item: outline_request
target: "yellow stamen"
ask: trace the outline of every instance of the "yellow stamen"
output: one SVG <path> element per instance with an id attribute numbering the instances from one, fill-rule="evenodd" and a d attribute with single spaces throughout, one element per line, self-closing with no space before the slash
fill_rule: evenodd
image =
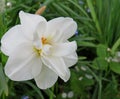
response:
<path id="1" fill-rule="evenodd" d="M 50 44 L 51 45 L 50 39 L 47 38 L 47 39 L 43 37 L 41 39 L 43 45 L 46 44 Z"/>
<path id="2" fill-rule="evenodd" d="M 42 44 L 47 44 L 47 39 L 43 37 L 41 38 Z"/>
<path id="3" fill-rule="evenodd" d="M 38 49 L 34 47 L 34 50 L 38 56 L 40 56 L 42 51 L 42 49 Z"/>

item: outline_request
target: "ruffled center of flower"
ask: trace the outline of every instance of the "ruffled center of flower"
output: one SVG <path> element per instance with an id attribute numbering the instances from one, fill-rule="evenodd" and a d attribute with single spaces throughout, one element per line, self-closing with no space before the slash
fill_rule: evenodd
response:
<path id="1" fill-rule="evenodd" d="M 44 52 L 43 50 L 45 50 L 46 53 L 46 49 L 48 53 L 48 48 L 49 50 L 48 46 L 46 47 L 43 46 L 46 45 L 51 45 L 51 41 L 50 38 L 41 37 L 40 43 L 41 42 L 42 43 L 42 47 L 43 48 L 39 49 L 35 47 L 34 48 L 35 53 L 36 52 L 38 56 L 41 56 L 41 53 Z"/>

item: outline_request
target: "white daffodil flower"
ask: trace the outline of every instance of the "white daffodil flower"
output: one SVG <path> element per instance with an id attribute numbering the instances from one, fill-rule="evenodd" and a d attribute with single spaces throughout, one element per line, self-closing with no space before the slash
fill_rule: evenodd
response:
<path id="1" fill-rule="evenodd" d="M 22 11 L 20 11 L 19 15 L 21 24 L 17 25 L 13 27 L 5 33 L 1 40 L 1 51 L 9 57 L 5 67 L 5 73 L 11 80 L 18 81 L 22 81 L 26 80 L 35 79 L 36 83 L 39 88 L 44 89 L 49 88 L 54 85 L 58 78 L 58 76 L 66 82 L 70 77 L 70 72 L 69 67 L 73 66 L 77 61 L 78 58 L 76 52 L 77 46 L 75 41 L 69 42 L 68 39 L 75 34 L 76 28 L 77 30 L 77 25 L 75 21 L 71 18 L 67 17 L 68 18 L 61 17 L 53 19 L 47 22 L 45 18 L 41 16 L 33 14 L 26 13 Z"/>

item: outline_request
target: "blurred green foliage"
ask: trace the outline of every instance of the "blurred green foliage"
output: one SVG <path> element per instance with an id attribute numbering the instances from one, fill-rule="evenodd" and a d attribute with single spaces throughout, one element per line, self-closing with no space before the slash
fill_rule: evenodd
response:
<path id="1" fill-rule="evenodd" d="M 0 39 L 4 33 L 13 26 L 20 23 L 19 20 L 18 14 L 20 10 L 31 13 L 35 13 L 36 10 L 44 5 L 48 6 L 45 11 L 42 15 L 48 20 L 57 17 L 62 16 L 67 17 L 71 17 L 77 22 L 78 26 L 77 34 L 76 34 L 69 40 L 76 40 L 78 47 L 77 51 L 79 59 L 77 64 L 71 68 L 71 77 L 69 81 L 65 84 L 60 78 L 53 88 L 45 90 L 41 90 L 36 86 L 34 81 L 19 82 L 15 82 L 10 80 L 5 76 L 4 71 L 4 66 L 8 58 L 0 52 L 0 99 L 47 99 L 51 97 L 58 99 L 65 99 L 63 98 L 70 99 L 68 98 L 75 99 L 120 99 L 120 79 L 119 81 L 120 75 L 120 56 L 116 54 L 119 50 L 120 40 L 120 10 L 119 12 L 120 6 L 120 0 L 63 0 L 65 1 L 59 0 L 6 0 L 4 10 L 0 12 Z M 71 91 L 73 92 L 73 96 L 71 97 L 67 94 Z M 4 9 L 1 6 L 0 9 Z M 63 92 L 65 94 L 63 97 Z"/>

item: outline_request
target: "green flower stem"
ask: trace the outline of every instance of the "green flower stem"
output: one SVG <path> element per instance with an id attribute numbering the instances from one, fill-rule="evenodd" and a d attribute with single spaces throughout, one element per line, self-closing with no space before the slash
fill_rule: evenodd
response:
<path id="1" fill-rule="evenodd" d="M 111 51 L 113 55 L 120 44 L 120 37 L 115 43 L 112 48 Z"/>
<path id="2" fill-rule="evenodd" d="M 89 8 L 91 12 L 91 17 L 92 15 L 93 21 L 94 21 L 99 34 L 101 35 L 102 34 L 100 26 L 97 18 L 95 12 L 92 2 L 94 1 L 92 0 L 87 0 L 87 3 Z"/>

